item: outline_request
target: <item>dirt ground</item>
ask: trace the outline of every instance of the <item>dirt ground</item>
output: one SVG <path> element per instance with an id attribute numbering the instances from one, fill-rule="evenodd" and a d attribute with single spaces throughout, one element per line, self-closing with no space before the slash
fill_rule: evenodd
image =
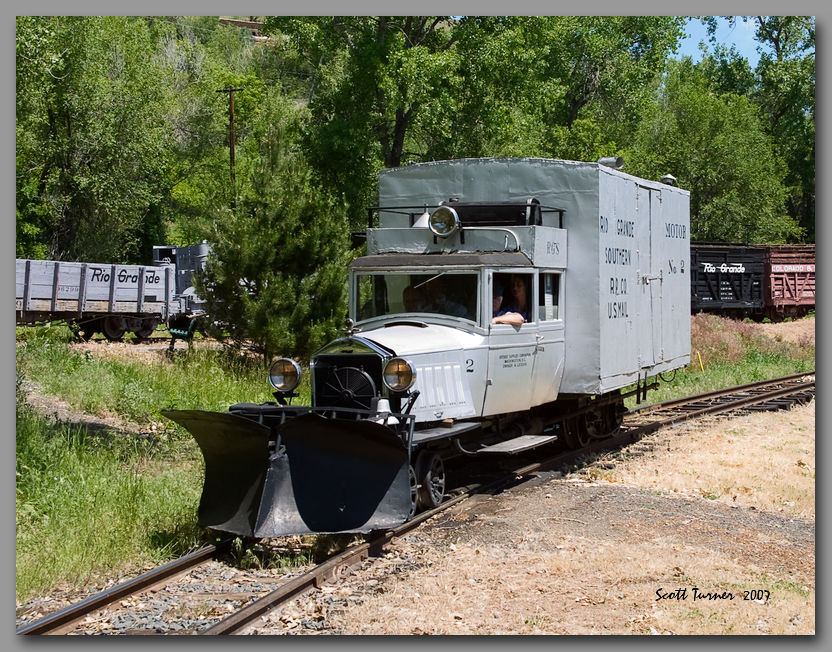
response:
<path id="1" fill-rule="evenodd" d="M 600 456 L 575 474 L 541 473 L 533 484 L 466 501 L 394 544 L 385 556 L 368 562 L 340 584 L 324 587 L 259 620 L 249 634 L 523 634 L 815 634 L 815 402 L 787 412 L 755 414 L 663 430 L 619 452 Z M 814 337 L 814 319 L 758 326 L 770 337 L 799 342 Z M 135 345 L 87 345 L 94 355 L 159 355 Z"/>

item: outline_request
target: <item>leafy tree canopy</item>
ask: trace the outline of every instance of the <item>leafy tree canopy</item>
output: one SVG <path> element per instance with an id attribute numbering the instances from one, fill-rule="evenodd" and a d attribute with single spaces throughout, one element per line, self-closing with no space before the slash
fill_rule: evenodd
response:
<path id="1" fill-rule="evenodd" d="M 691 239 L 733 242 L 786 242 L 801 237 L 801 228 L 785 211 L 786 190 L 781 181 L 785 165 L 774 153 L 770 137 L 762 130 L 757 109 L 748 98 L 728 93 L 720 95 L 712 92 L 707 77 L 687 58 L 670 67 L 654 108 L 641 124 L 636 143 L 627 155 L 628 167 L 633 173 L 651 178 L 658 178 L 666 173 L 674 174 L 680 186 L 691 190 Z"/>

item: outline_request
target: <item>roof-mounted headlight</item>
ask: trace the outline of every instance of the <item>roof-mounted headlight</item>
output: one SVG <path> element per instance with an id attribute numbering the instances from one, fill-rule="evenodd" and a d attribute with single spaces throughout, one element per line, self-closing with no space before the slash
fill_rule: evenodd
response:
<path id="1" fill-rule="evenodd" d="M 448 206 L 441 206 L 431 213 L 428 222 L 429 229 L 436 235 L 443 238 L 450 236 L 460 228 L 460 221 L 457 212 L 452 208 Z"/>
<path id="2" fill-rule="evenodd" d="M 400 357 L 395 357 L 388 361 L 384 368 L 382 377 L 385 385 L 393 392 L 403 392 L 409 389 L 415 381 L 416 375 L 416 369 L 412 363 Z"/>
<path id="3" fill-rule="evenodd" d="M 286 358 L 274 359 L 269 370 L 269 384 L 278 391 L 283 392 L 290 392 L 294 390 L 300 382 L 302 374 L 300 366 L 293 360 Z"/>

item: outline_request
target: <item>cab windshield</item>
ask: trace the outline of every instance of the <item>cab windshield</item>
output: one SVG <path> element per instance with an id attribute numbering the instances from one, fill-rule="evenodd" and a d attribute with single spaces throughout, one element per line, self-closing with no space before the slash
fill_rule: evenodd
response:
<path id="1" fill-rule="evenodd" d="M 414 273 L 364 273 L 356 275 L 356 314 L 359 321 L 381 316 L 400 314 L 427 313 L 439 314 L 473 321 L 477 320 L 478 274 L 474 272 L 433 271 Z"/>

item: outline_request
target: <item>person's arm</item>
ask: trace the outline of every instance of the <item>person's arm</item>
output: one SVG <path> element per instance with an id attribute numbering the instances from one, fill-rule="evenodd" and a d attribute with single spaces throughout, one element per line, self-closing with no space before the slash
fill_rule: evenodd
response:
<path id="1" fill-rule="evenodd" d="M 496 316 L 492 318 L 492 324 L 509 324 L 513 326 L 519 326 L 525 323 L 525 318 L 519 313 L 513 312 L 509 312 L 504 314 Z"/>

